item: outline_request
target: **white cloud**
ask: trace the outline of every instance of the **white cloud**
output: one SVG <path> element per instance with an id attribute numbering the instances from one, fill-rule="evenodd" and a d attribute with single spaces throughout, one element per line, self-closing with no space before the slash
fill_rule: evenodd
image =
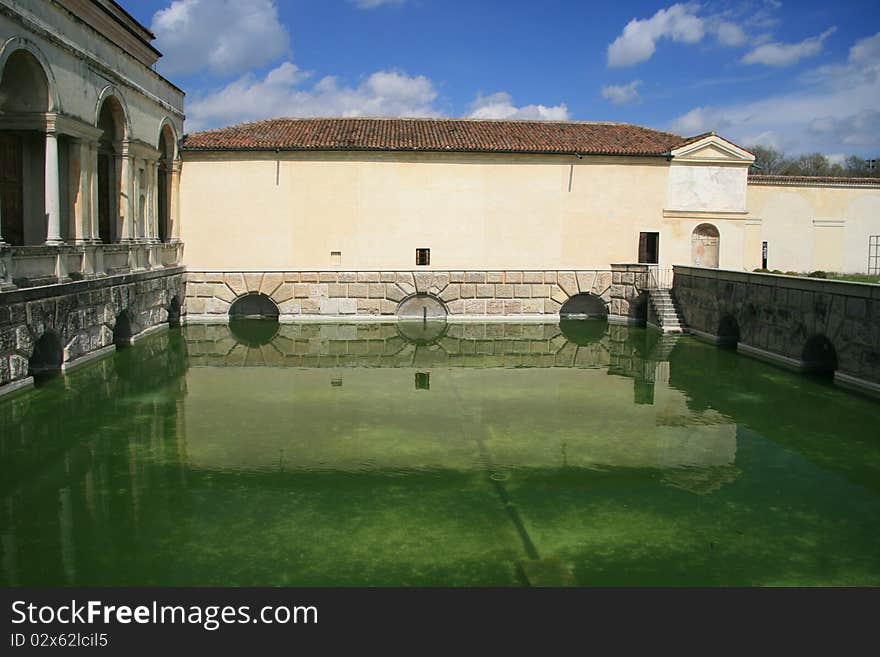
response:
<path id="1" fill-rule="evenodd" d="M 638 98 L 638 87 L 642 84 L 642 80 L 635 80 L 629 83 L 621 85 L 611 85 L 603 86 L 601 92 L 602 97 L 617 105 L 629 103 Z"/>
<path id="2" fill-rule="evenodd" d="M 341 116 L 435 116 L 441 114 L 434 104 L 438 94 L 431 80 L 423 76 L 412 77 L 397 71 L 377 71 L 355 87 L 341 85 L 335 76 L 323 77 L 308 89 L 300 86 L 311 74 L 302 71 L 291 62 L 284 62 L 262 78 L 247 74 L 216 91 L 193 99 L 187 105 L 187 132 L 243 122 L 278 117 Z"/>
<path id="3" fill-rule="evenodd" d="M 565 120 L 569 118 L 567 106 L 563 103 L 554 106 L 536 105 L 535 104 L 517 107 L 512 104 L 512 97 L 507 92 L 499 92 L 485 96 L 480 93 L 471 105 L 470 118 L 487 119 L 527 119 L 550 120 Z"/>
<path id="4" fill-rule="evenodd" d="M 607 55 L 608 65 L 614 67 L 630 66 L 649 59 L 655 53 L 657 41 L 667 38 L 677 42 L 692 43 L 700 42 L 705 33 L 704 20 L 696 15 L 700 5 L 692 4 L 675 4 L 667 8 L 658 11 L 649 19 L 633 19 L 626 25 L 622 33 L 608 46 Z"/>
<path id="5" fill-rule="evenodd" d="M 289 53 L 290 41 L 286 28 L 281 24 L 275 4 L 272 0 L 250 0 L 243 2 L 236 0 L 175 0 L 168 7 L 157 12 L 153 17 L 151 28 L 157 37 L 157 48 L 165 54 L 159 65 L 164 73 L 171 75 L 185 75 L 204 70 L 223 76 L 237 75 L 275 60 Z"/>
<path id="6" fill-rule="evenodd" d="M 672 121 L 669 126 L 672 131 L 687 135 L 715 130 L 743 145 L 758 144 L 770 145 L 793 154 L 807 152 L 850 152 L 866 154 L 880 150 L 880 112 L 875 108 L 880 94 L 880 32 L 854 44 L 845 63 L 815 69 L 800 77 L 800 88 L 795 91 L 764 98 L 758 101 L 722 106 L 704 106 L 696 107 Z"/>
<path id="7" fill-rule="evenodd" d="M 741 61 L 746 64 L 761 64 L 778 67 L 784 67 L 794 65 L 804 58 L 817 55 L 821 52 L 826 39 L 835 32 L 836 28 L 832 27 L 819 35 L 808 38 L 798 43 L 771 42 L 758 46 L 746 54 Z"/>
<path id="8" fill-rule="evenodd" d="M 386 5 L 403 5 L 408 0 L 348 0 L 359 8 L 364 9 L 371 9 Z"/>
<path id="9" fill-rule="evenodd" d="M 718 40 L 722 45 L 729 46 L 738 46 L 745 43 L 747 39 L 746 34 L 740 26 L 733 22 L 721 20 L 713 27 Z"/>

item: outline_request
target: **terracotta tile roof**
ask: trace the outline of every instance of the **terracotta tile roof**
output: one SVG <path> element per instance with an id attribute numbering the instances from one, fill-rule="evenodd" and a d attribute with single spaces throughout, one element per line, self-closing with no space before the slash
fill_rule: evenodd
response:
<path id="1" fill-rule="evenodd" d="M 214 150 L 334 150 L 468 152 L 484 152 L 561 154 L 662 156 L 685 141 L 681 136 L 634 125 L 605 122 L 479 120 L 469 119 L 318 118 L 309 119 L 282 118 L 242 124 L 185 135 L 182 145 L 185 151 Z"/>
<path id="2" fill-rule="evenodd" d="M 880 187 L 880 178 L 867 178 L 820 176 L 799 176 L 756 174 L 750 173 L 748 177 L 748 184 L 792 186 L 824 186 L 869 187 Z"/>

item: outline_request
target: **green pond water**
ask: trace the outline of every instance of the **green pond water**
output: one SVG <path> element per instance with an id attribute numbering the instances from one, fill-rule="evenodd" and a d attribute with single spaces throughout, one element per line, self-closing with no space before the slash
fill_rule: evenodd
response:
<path id="1" fill-rule="evenodd" d="M 553 324 L 423 324 L 279 325 L 262 320 L 237 320 L 233 325 L 191 326 L 159 334 L 67 375 L 45 380 L 32 392 L 0 403 L 0 585 L 26 585 L 519 586 L 528 585 L 880 585 L 880 403 L 688 338 L 670 339 L 649 331 L 586 320 Z"/>

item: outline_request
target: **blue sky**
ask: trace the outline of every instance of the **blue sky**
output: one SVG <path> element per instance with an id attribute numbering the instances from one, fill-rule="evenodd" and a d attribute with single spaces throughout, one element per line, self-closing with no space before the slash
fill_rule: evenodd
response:
<path id="1" fill-rule="evenodd" d="M 880 11 L 875 2 L 838 2 L 757 0 L 682 3 L 654 2 L 391 0 L 145 0 L 123 3 L 129 11 L 157 34 L 156 46 L 167 55 L 159 63 L 160 72 L 187 91 L 187 132 L 276 116 L 430 116 L 624 121 L 691 135 L 712 129 L 742 145 L 769 144 L 792 154 L 820 151 L 837 158 L 849 154 L 880 156 Z"/>

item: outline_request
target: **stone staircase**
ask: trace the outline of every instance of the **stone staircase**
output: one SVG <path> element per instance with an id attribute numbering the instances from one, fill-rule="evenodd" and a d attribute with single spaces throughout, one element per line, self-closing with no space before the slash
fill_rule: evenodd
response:
<path id="1" fill-rule="evenodd" d="M 657 327 L 664 333 L 683 333 L 685 330 L 685 325 L 681 314 L 669 289 L 652 289 L 650 292 L 650 302 L 657 320 Z"/>

